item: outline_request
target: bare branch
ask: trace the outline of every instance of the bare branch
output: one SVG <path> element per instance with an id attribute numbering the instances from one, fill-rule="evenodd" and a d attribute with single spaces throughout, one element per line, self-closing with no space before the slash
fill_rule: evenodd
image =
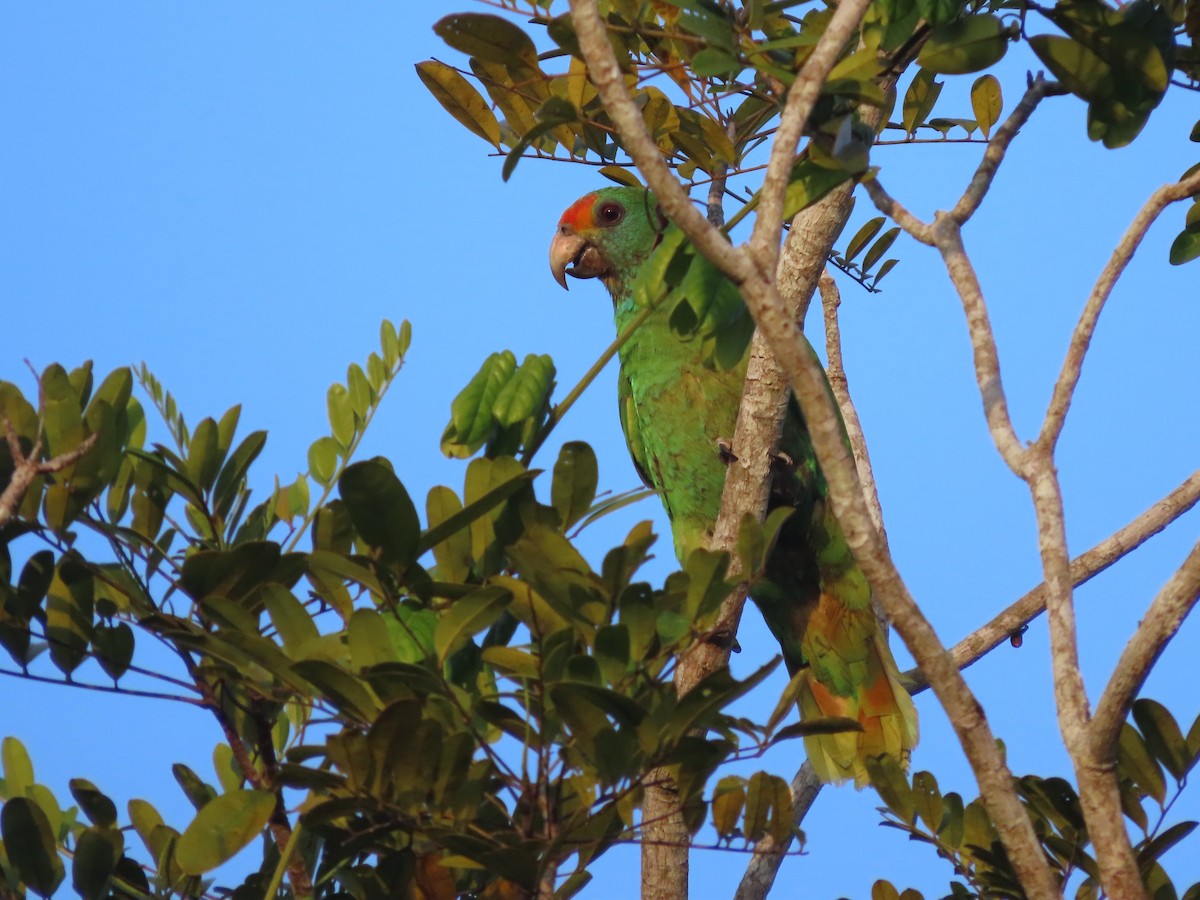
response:
<path id="1" fill-rule="evenodd" d="M 1015 473 L 1021 476 L 1027 467 L 1027 452 L 1017 436 L 1011 419 L 1001 378 L 998 351 L 980 284 L 962 243 L 960 228 L 949 216 L 939 214 L 933 228 L 935 242 L 943 257 L 944 264 L 963 304 L 971 340 L 977 382 L 990 432 L 1001 455 Z"/>
<path id="2" fill-rule="evenodd" d="M 879 210 L 894 221 L 907 233 L 917 241 L 928 246 L 934 246 L 933 230 L 931 225 L 920 220 L 889 194 L 877 178 L 870 178 L 863 181 L 864 187 L 872 201 Z"/>
<path id="3" fill-rule="evenodd" d="M 1156 190 L 1139 211 L 1119 242 L 1092 289 L 1070 341 L 1062 369 L 1055 386 L 1038 441 L 1053 448 L 1059 438 L 1099 316 L 1117 281 L 1139 247 L 1150 227 L 1167 206 L 1200 193 L 1200 169 L 1186 178 Z"/>
<path id="4" fill-rule="evenodd" d="M 1070 567 L 1072 583 L 1076 586 L 1085 583 L 1140 546 L 1195 506 L 1200 497 L 1200 469 L 1179 486 L 1122 528 L 1073 560 Z M 1031 590 L 987 623 L 951 647 L 950 654 L 960 668 L 968 667 L 1015 634 L 1045 610 L 1045 584 Z M 928 687 L 927 681 L 917 668 L 904 672 L 902 677 L 912 693 L 919 693 Z"/>
<path id="5" fill-rule="evenodd" d="M 38 436 L 28 456 L 23 453 L 17 436 L 8 418 L 2 418 L 8 446 L 14 467 L 11 478 L 0 497 L 0 529 L 11 520 L 33 481 L 38 475 L 56 472 L 75 462 L 91 450 L 98 438 L 98 433 L 91 434 L 73 449 L 44 461 L 38 460 L 42 447 L 42 421 L 40 411 Z"/>
<path id="6" fill-rule="evenodd" d="M 1154 663 L 1200 597 L 1200 543 L 1198 543 L 1155 598 L 1123 652 L 1101 697 L 1091 724 L 1091 737 L 1096 758 L 1104 760 L 1112 757 L 1120 730 L 1132 703 Z"/>
<path id="7" fill-rule="evenodd" d="M 856 33 L 871 0 L 842 0 L 836 6 L 825 30 L 804 63 L 789 90 L 773 142 L 761 190 L 761 199 L 753 230 L 747 246 L 761 274 L 767 276 L 775 272 L 778 261 L 786 190 L 800 139 L 804 133 L 813 107 L 830 72 L 848 43 Z"/>
<path id="8" fill-rule="evenodd" d="M 840 409 L 854 454 L 860 480 L 874 524 L 886 546 L 887 541 L 882 511 L 864 432 L 856 409 L 850 396 L 847 377 L 843 362 L 838 311 L 841 301 L 840 292 L 834 279 L 826 268 L 818 283 L 822 299 L 826 339 L 827 373 L 831 388 Z"/>
<path id="9" fill-rule="evenodd" d="M 1007 152 L 1009 145 L 1043 99 L 1048 96 L 1065 94 L 1068 90 L 1054 82 L 1049 82 L 1040 74 L 1033 79 L 1021 101 L 989 141 L 977 170 L 964 193 L 949 214 L 959 225 L 964 224 L 977 210 L 990 187 L 997 171 Z"/>

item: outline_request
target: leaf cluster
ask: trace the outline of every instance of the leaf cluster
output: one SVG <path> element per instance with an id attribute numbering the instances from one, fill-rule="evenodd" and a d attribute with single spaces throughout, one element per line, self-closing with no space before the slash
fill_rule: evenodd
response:
<path id="1" fill-rule="evenodd" d="M 1134 702 L 1131 722 L 1124 723 L 1116 756 L 1122 807 L 1131 828 L 1142 837 L 1133 846 L 1148 895 L 1159 898 L 1200 897 L 1200 883 L 1179 894 L 1160 862 L 1161 857 L 1195 830 L 1197 821 L 1168 822 L 1169 811 L 1200 759 L 1200 718 L 1195 719 L 1186 737 L 1169 711 L 1157 702 L 1145 697 Z M 921 771 L 909 777 L 885 758 L 871 769 L 872 783 L 884 803 L 884 824 L 908 834 L 911 840 L 930 845 L 954 867 L 948 898 L 1025 896 L 980 799 L 965 804 L 958 792 L 941 793 L 933 773 Z M 1100 895 L 1100 877 L 1078 797 L 1072 785 L 1063 778 L 1026 775 L 1016 780 L 1016 788 L 1047 858 L 1064 890 L 1073 882 L 1078 900 L 1093 900 Z M 910 889 L 901 894 L 886 880 L 876 883 L 872 897 L 920 900 L 921 894 Z"/>

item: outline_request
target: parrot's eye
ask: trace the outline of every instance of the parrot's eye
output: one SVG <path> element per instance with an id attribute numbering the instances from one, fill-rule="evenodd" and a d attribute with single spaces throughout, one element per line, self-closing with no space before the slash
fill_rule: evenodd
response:
<path id="1" fill-rule="evenodd" d="M 624 208 L 621 204 L 614 202 L 607 202 L 600 205 L 597 210 L 597 217 L 600 224 L 607 226 L 616 225 L 624 216 L 625 212 Z"/>

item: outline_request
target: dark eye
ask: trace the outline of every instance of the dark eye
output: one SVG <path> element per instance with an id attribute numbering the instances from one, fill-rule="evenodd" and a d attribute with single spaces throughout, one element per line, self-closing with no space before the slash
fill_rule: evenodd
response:
<path id="1" fill-rule="evenodd" d="M 624 217 L 625 211 L 624 207 L 618 203 L 609 201 L 601 204 L 597 211 L 597 217 L 600 224 L 607 226 L 615 225 Z"/>

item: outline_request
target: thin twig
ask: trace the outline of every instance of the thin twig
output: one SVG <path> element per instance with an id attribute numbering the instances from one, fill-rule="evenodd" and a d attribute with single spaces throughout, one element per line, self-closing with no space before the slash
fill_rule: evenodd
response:
<path id="1" fill-rule="evenodd" d="M 1136 252 L 1150 227 L 1167 206 L 1200 193 L 1200 169 L 1186 178 L 1156 190 L 1138 212 L 1117 245 L 1090 293 L 1070 341 L 1061 372 L 1055 386 L 1038 441 L 1052 448 L 1057 444 L 1098 319 L 1117 281 Z"/>
<path id="2" fill-rule="evenodd" d="M 827 365 L 826 370 L 830 385 L 841 412 L 853 451 L 861 485 L 874 523 L 885 546 L 887 541 L 882 510 L 864 431 L 855 406 L 849 392 L 848 380 L 844 367 L 838 312 L 841 301 L 840 292 L 832 275 L 826 269 L 817 284 L 821 294 L 825 328 Z"/>

